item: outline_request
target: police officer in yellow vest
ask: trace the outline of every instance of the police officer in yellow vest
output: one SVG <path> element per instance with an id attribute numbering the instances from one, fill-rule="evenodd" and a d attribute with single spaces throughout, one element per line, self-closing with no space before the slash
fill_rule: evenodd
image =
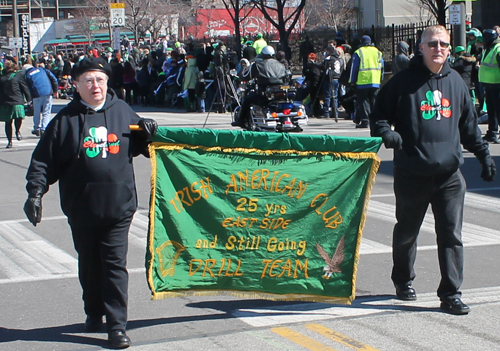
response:
<path id="1" fill-rule="evenodd" d="M 488 130 L 484 138 L 487 142 L 492 142 L 496 144 L 500 143 L 497 137 L 500 118 L 500 40 L 496 31 L 492 29 L 485 29 L 483 33 L 484 50 L 480 64 L 479 73 L 479 82 L 481 82 L 485 88 L 485 93 L 488 116 Z"/>
<path id="2" fill-rule="evenodd" d="M 374 105 L 377 93 L 380 88 L 384 70 L 384 61 L 381 52 L 371 43 L 371 39 L 367 34 L 361 38 L 360 47 L 353 55 L 349 83 L 356 85 L 356 109 L 354 121 L 356 124 L 356 128 L 368 128 L 368 117 Z"/>

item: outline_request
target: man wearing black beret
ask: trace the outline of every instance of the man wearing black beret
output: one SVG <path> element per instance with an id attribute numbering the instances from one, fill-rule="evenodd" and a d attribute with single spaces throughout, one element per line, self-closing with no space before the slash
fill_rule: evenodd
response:
<path id="1" fill-rule="evenodd" d="M 79 278 L 83 291 L 84 308 L 87 318 L 84 327 L 86 332 L 99 332 L 104 328 L 102 316 L 106 316 L 107 337 L 113 348 L 127 348 L 131 342 L 126 333 L 128 289 L 128 273 L 126 269 L 126 261 L 128 245 L 128 233 L 132 218 L 137 208 L 137 199 L 132 157 L 142 154 L 148 156 L 147 147 L 158 126 L 155 121 L 141 118 L 107 86 L 111 70 L 109 64 L 101 58 L 89 57 L 75 64 L 71 72 L 76 88 L 75 98 L 52 119 L 34 151 L 26 178 L 29 197 L 24 206 L 25 213 L 32 224 L 36 226 L 41 220 L 42 204 L 41 199 L 51 185 L 58 181 L 62 208 L 71 228 L 75 248 L 78 254 Z M 128 126 L 132 124 L 137 124 L 143 129 L 139 132 L 131 132 Z"/>

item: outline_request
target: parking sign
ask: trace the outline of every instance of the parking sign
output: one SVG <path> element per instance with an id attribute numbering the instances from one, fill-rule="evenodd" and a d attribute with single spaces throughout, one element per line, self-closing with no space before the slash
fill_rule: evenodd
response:
<path id="1" fill-rule="evenodd" d="M 461 23 L 461 9 L 460 5 L 450 5 L 449 8 L 449 12 L 450 10 L 449 16 L 450 24 L 455 25 L 460 25 Z"/>

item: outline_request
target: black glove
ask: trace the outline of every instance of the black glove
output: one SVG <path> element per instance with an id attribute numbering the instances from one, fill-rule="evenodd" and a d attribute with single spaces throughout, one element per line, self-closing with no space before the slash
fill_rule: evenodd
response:
<path id="1" fill-rule="evenodd" d="M 383 141 L 384 145 L 387 149 L 392 148 L 398 150 L 402 149 L 402 144 L 403 142 L 401 137 L 400 134 L 395 131 L 391 130 L 393 129 L 389 129 L 380 134 Z"/>
<path id="2" fill-rule="evenodd" d="M 141 129 L 140 133 L 144 136 L 146 142 L 151 143 L 152 139 L 152 137 L 156 134 L 158 127 L 158 125 L 156 121 L 152 119 L 141 118 L 138 123 L 138 125 Z"/>
<path id="3" fill-rule="evenodd" d="M 40 189 L 34 189 L 29 192 L 29 196 L 24 206 L 24 211 L 27 217 L 31 223 L 35 226 L 41 222 L 42 212 L 42 201 L 41 201 L 43 193 Z"/>
<path id="4" fill-rule="evenodd" d="M 496 173 L 496 166 L 494 161 L 490 155 L 488 155 L 483 158 L 479 159 L 482 168 L 481 177 L 483 180 L 489 182 L 494 180 L 494 177 Z"/>

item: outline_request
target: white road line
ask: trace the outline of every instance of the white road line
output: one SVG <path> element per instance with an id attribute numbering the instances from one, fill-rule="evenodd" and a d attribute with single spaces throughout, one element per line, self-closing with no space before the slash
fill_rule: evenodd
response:
<path id="1" fill-rule="evenodd" d="M 2 272 L 10 279 L 18 279 L 34 277 L 43 277 L 60 274 L 75 273 L 77 269 L 76 259 L 32 231 L 28 229 L 19 223 L 14 223 L 10 224 L 0 223 L 0 247 L 2 248 L 0 253 Z M 20 269 L 12 270 L 12 263 L 15 263 Z"/>
<path id="2" fill-rule="evenodd" d="M 147 237 L 149 220 L 147 215 L 142 214 L 137 212 L 134 216 L 129 232 L 129 244 L 135 246 L 135 247 L 146 248 L 147 244 Z"/>
<path id="3" fill-rule="evenodd" d="M 9 279 L 0 279 L 0 285 L 5 284 L 13 283 L 32 282 L 36 281 L 55 280 L 63 279 L 68 278 L 76 278 L 78 277 L 77 273 L 72 273 L 70 274 L 48 275 L 47 276 L 33 277 L 33 276 L 17 278 Z M 127 269 L 129 274 L 134 274 L 138 273 L 145 274 L 145 268 L 134 268 L 132 269 Z"/>
<path id="4" fill-rule="evenodd" d="M 486 227 L 465 222 L 462 231 L 462 239 L 465 247 L 469 247 L 491 245 L 495 245 L 500 244 L 500 230 L 492 229 Z M 388 222 L 392 224 L 396 224 L 395 213 L 395 206 L 387 203 L 371 200 L 368 208 L 367 217 Z M 361 243 L 360 254 L 371 254 L 388 253 L 392 252 L 391 244 L 376 243 L 368 239 L 363 238 Z M 433 215 L 428 213 L 425 217 L 420 231 L 435 233 L 435 224 Z M 487 196 L 475 195 L 470 198 L 474 201 L 473 204 L 480 204 L 481 199 Z M 437 245 L 418 246 L 419 251 L 436 249 Z M 500 213 L 500 206 L 497 211 Z M 494 205 L 490 208 L 494 209 Z"/>
<path id="5" fill-rule="evenodd" d="M 496 213 L 500 213 L 500 200 L 496 197 L 487 196 L 469 192 L 467 192 L 465 196 L 465 202 L 466 206 L 468 206 L 479 209 L 487 211 L 495 212 Z"/>
<path id="6" fill-rule="evenodd" d="M 387 313 L 389 305 L 393 306 L 390 311 L 407 310 L 410 305 L 412 309 L 418 307 L 426 308 L 439 307 L 439 301 L 434 291 L 433 293 L 418 294 L 418 301 L 407 302 L 394 299 L 381 299 L 377 297 L 362 297 L 354 300 L 351 306 L 345 305 L 336 305 L 316 303 L 309 303 L 277 306 L 270 308 L 241 309 L 232 311 L 231 314 L 236 318 L 245 323 L 254 327 L 272 327 L 270 326 L 292 323 L 300 323 L 345 317 L 363 316 L 380 313 Z M 471 305 L 478 304 L 495 304 L 500 303 L 500 287 L 492 287 L 490 288 L 482 288 L 462 290 L 464 302 Z M 366 307 L 369 304 L 370 308 Z"/>
<path id="7" fill-rule="evenodd" d="M 38 142 L 19 141 L 15 141 L 13 142 L 14 148 L 19 147 L 33 147 L 37 146 Z M 0 141 L 0 148 L 1 148 L 5 145 L 7 145 L 7 140 L 3 141 Z"/>
<path id="8" fill-rule="evenodd" d="M 26 220 L 16 221 L 7 220 L 9 221 L 0 221 L 0 271 L 6 278 L 0 280 L 0 284 L 18 282 L 57 279 L 77 277 L 77 259 L 54 245 L 23 225 Z M 145 249 L 147 242 L 148 217 L 138 212 L 135 215 L 131 226 L 130 235 L 130 244 Z M 63 215 L 50 218 L 44 218 L 44 221 L 49 220 L 56 220 L 67 219 Z M 145 272 L 145 268 L 139 268 L 138 271 Z M 137 271 L 137 269 L 133 269 L 129 272 Z"/>

